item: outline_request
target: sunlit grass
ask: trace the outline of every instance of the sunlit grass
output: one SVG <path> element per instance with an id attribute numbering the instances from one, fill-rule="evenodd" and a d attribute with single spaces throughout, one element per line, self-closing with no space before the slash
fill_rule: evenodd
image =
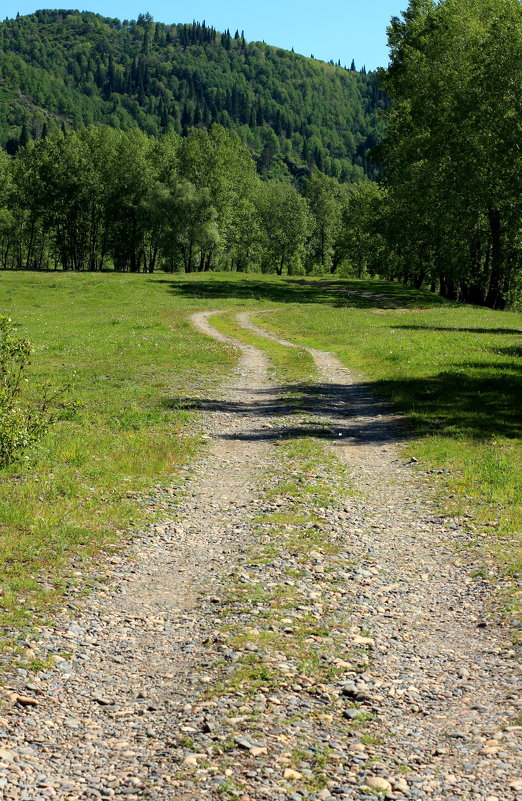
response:
<path id="1" fill-rule="evenodd" d="M 0 278 L 0 311 L 11 316 L 20 335 L 27 336 L 36 347 L 30 370 L 31 386 L 42 380 L 58 387 L 70 381 L 72 385 L 65 399 L 70 405 L 58 413 L 58 421 L 43 440 L 16 463 L 0 472 L 0 623 L 19 625 L 32 619 L 35 613 L 54 604 L 65 586 L 84 581 L 82 574 L 90 559 L 103 550 L 132 525 L 137 526 L 146 519 L 145 510 L 136 497 L 157 484 L 167 483 L 179 466 L 189 460 L 199 445 L 199 436 L 193 425 L 195 413 L 176 407 L 176 400 L 195 395 L 225 373 L 234 362 L 234 353 L 198 334 L 188 323 L 187 314 L 196 304 L 172 296 L 164 284 L 147 276 L 3 273 Z"/>

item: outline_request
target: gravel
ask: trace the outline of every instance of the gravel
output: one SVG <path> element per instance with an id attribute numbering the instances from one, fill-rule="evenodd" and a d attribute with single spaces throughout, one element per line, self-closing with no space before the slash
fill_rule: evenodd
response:
<path id="1" fill-rule="evenodd" d="M 400 421 L 331 355 L 313 350 L 320 378 L 297 408 L 282 397 L 261 351 L 243 344 L 236 373 L 215 399 L 202 400 L 207 449 L 194 464 L 187 465 L 169 490 L 155 489 L 144 502 L 163 516 L 106 559 L 107 580 L 82 599 L 72 592 L 69 604 L 20 644 L 46 665 L 38 674 L 19 668 L 5 676 L 0 721 L 0 799 L 26 801 L 123 798 L 174 801 L 291 799 L 295 801 L 386 798 L 503 800 L 522 799 L 518 679 L 509 633 L 490 612 L 496 587 L 487 580 L 470 578 L 471 558 L 461 547 L 468 540 L 467 522 L 438 515 L 417 463 L 404 464 L 399 453 Z M 319 434 L 315 471 L 306 481 L 318 488 L 299 497 L 285 492 L 283 478 L 298 480 L 286 446 L 299 436 Z M 223 341 L 239 344 L 210 327 L 207 313 L 192 318 L 200 330 Z"/>

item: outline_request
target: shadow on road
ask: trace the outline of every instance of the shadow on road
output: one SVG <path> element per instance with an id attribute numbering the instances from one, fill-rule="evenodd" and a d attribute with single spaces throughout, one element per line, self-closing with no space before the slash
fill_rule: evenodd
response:
<path id="1" fill-rule="evenodd" d="M 179 409 L 199 409 L 231 415 L 252 416 L 252 429 L 245 434 L 224 431 L 223 437 L 233 439 L 267 440 L 308 436 L 331 439 L 351 438 L 358 443 L 372 443 L 399 442 L 408 437 L 436 435 L 454 438 L 464 435 L 480 440 L 488 440 L 500 436 L 514 439 L 522 434 L 522 421 L 519 402 L 522 395 L 522 377 L 512 373 L 508 382 L 502 374 L 497 377 L 475 375 L 471 377 L 459 372 L 442 372 L 430 379 L 410 379 L 373 382 L 357 382 L 349 385 L 322 383 L 281 385 L 259 391 L 251 403 L 238 403 L 210 397 L 166 399 L 163 406 Z M 408 425 L 392 413 L 391 405 L 381 398 L 391 399 L 397 412 L 408 412 Z M 281 417 L 281 424 L 272 429 L 264 427 L 265 417 Z M 306 420 L 307 414 L 317 419 Z"/>

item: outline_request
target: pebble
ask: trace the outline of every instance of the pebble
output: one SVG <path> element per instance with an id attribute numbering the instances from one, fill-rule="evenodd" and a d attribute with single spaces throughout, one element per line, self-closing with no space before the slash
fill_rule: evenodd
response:
<path id="1" fill-rule="evenodd" d="M 492 603 L 492 584 L 469 580 L 474 556 L 461 546 L 468 542 L 468 521 L 443 517 L 435 507 L 431 493 L 397 450 L 397 420 L 330 356 L 315 352 L 322 383 L 303 398 L 303 408 L 281 400 L 263 357 L 246 347 L 233 380 L 213 399 L 202 393 L 206 450 L 189 466 L 180 467 L 175 487 L 155 487 L 144 501 L 151 508 L 151 526 L 116 545 L 105 566 L 108 581 L 96 583 L 83 599 L 71 586 L 70 603 L 20 647 L 52 666 L 36 676 L 22 668 L 5 677 L 11 702 L 0 718 L 0 796 L 7 801 L 81 801 L 91 798 L 216 801 L 228 793 L 242 801 L 307 801 L 393 797 L 447 801 L 515 801 L 519 796 L 520 726 L 508 726 L 521 713 L 515 701 L 514 655 L 505 648 L 509 633 L 488 616 L 487 628 L 479 627 Z M 299 428 L 321 434 L 309 474 L 295 473 L 285 446 Z M 316 488 L 298 500 L 284 486 L 303 481 Z M 321 456 L 326 423 L 335 434 L 327 456 Z"/>
<path id="2" fill-rule="evenodd" d="M 388 791 L 392 789 L 392 786 L 389 781 L 381 777 L 375 776 L 369 776 L 364 781 L 364 786 L 377 790 Z"/>

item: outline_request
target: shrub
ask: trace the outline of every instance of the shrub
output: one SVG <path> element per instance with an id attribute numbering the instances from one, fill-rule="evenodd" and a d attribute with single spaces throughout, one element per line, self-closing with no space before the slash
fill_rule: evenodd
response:
<path id="1" fill-rule="evenodd" d="M 0 316 L 0 467 L 5 467 L 15 459 L 26 448 L 37 440 L 47 429 L 53 419 L 49 409 L 50 404 L 61 391 L 52 395 L 44 387 L 39 387 L 36 400 L 26 400 L 28 380 L 25 376 L 25 370 L 29 363 L 32 347 L 28 340 L 13 336 L 13 323 L 9 317 Z"/>

